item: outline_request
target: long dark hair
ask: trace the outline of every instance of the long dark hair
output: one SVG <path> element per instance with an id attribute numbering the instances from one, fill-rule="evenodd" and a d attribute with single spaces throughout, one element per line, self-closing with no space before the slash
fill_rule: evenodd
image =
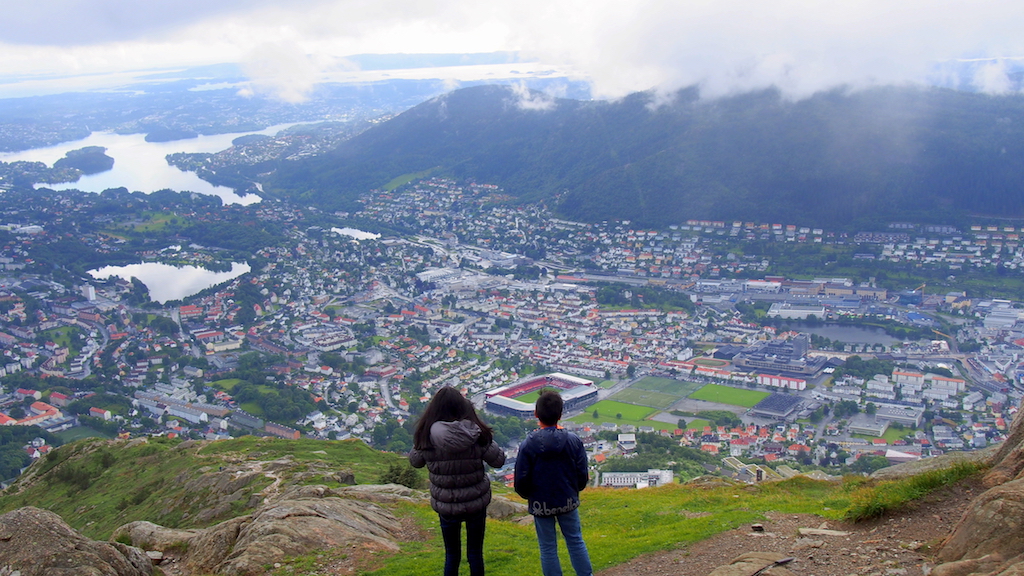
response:
<path id="1" fill-rule="evenodd" d="M 477 442 L 480 446 L 489 446 L 493 439 L 493 430 L 479 418 L 471 402 L 455 389 L 446 385 L 438 390 L 427 406 L 416 425 L 413 435 L 413 444 L 415 449 L 422 450 L 429 450 L 433 448 L 430 438 L 430 428 L 436 422 L 441 421 L 450 422 L 462 420 L 467 420 L 478 426 L 481 432 Z"/>

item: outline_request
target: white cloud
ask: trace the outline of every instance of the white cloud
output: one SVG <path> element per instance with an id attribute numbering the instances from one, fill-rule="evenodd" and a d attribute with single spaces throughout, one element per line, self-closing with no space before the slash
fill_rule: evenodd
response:
<path id="1" fill-rule="evenodd" d="M 983 64 L 975 73 L 973 77 L 973 83 L 976 88 L 981 91 L 993 94 L 1007 94 L 1013 92 L 1013 85 L 1007 73 L 1005 65 L 1005 61 L 1000 59 Z"/>
<path id="2" fill-rule="evenodd" d="M 532 91 L 522 83 L 517 83 L 512 86 L 514 96 L 516 96 L 515 105 L 522 110 L 545 111 L 553 109 L 555 105 L 555 101 L 553 97 L 545 93 L 537 91 Z"/>
<path id="3" fill-rule="evenodd" d="M 266 43 L 257 47 L 247 55 L 242 64 L 243 70 L 250 79 L 253 93 L 266 93 L 287 102 L 294 103 L 305 101 L 319 79 L 320 71 L 311 59 L 295 43 Z"/>
<path id="4" fill-rule="evenodd" d="M 1024 3 L 1007 0 L 851 0 L 839 2 L 812 0 L 501 0 L 476 4 L 459 0 L 177 0 L 53 0 L 47 3 L 7 2 L 0 23 L 0 74 L 68 73 L 187 64 L 266 59 L 265 65 L 256 65 L 260 81 L 293 99 L 307 93 L 309 76 L 330 69 L 336 58 L 359 53 L 485 52 L 517 49 L 548 64 L 568 66 L 593 83 L 596 95 L 613 97 L 651 88 L 669 90 L 700 83 L 703 94 L 712 96 L 775 86 L 794 99 L 837 85 L 853 87 L 924 81 L 934 77 L 941 63 L 963 58 L 1002 58 L 1024 56 Z M 1006 66 L 998 62 L 980 68 L 972 81 L 981 88 L 997 92 L 1007 90 Z M 264 52 L 264 45 L 288 46 L 288 56 Z M 296 71 L 281 69 L 285 60 L 302 66 Z"/>

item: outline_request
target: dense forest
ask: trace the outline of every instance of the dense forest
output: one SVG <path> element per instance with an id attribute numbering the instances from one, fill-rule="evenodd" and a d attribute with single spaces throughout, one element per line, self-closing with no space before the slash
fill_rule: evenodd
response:
<path id="1" fill-rule="evenodd" d="M 793 103 L 771 90 L 712 100 L 702 99 L 696 89 L 682 90 L 666 101 L 644 92 L 614 102 L 550 100 L 547 106 L 522 107 L 515 91 L 501 86 L 477 86 L 435 98 L 357 136 L 320 157 L 282 164 L 265 187 L 269 193 L 337 208 L 351 207 L 356 196 L 405 174 L 427 170 L 494 183 L 522 200 L 551 199 L 561 216 L 584 221 L 627 218 L 639 225 L 661 226 L 691 219 L 791 222 L 844 229 L 903 219 L 960 225 L 965 217 L 1024 217 L 1019 175 L 1024 167 L 1024 97 L 975 94 L 942 89 L 882 88 L 860 91 L 835 90 Z"/>

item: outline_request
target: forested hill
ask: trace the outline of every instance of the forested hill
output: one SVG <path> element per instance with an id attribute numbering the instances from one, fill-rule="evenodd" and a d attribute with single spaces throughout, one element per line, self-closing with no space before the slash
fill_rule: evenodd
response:
<path id="1" fill-rule="evenodd" d="M 427 171 L 498 184 L 511 194 L 524 199 L 556 198 L 559 215 L 578 220 L 630 219 L 639 225 L 662 225 L 694 219 L 769 221 L 840 227 L 903 219 L 955 224 L 975 216 L 1024 217 L 1024 97 L 982 95 L 938 89 L 882 88 L 856 92 L 832 91 L 793 103 L 772 90 L 713 100 L 701 99 L 696 89 L 682 90 L 664 104 L 645 92 L 614 102 L 549 101 L 534 93 L 524 104 L 521 94 L 508 87 L 481 86 L 464 89 L 430 100 L 354 138 L 329 154 L 280 167 L 266 187 L 270 192 L 338 208 L 349 206 L 352 198 L 404 174 Z"/>

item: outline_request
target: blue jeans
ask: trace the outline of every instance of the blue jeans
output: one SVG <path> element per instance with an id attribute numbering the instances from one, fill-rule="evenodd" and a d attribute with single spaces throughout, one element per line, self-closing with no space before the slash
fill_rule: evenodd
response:
<path id="1" fill-rule="evenodd" d="M 463 521 L 466 525 L 467 540 L 466 545 L 466 556 L 470 571 L 470 576 L 484 576 L 483 544 L 486 524 L 486 509 L 476 513 L 459 516 L 445 516 L 439 514 L 440 526 L 445 549 L 445 557 L 444 576 L 458 576 L 462 554 L 461 545 L 461 528 Z"/>
<path id="2" fill-rule="evenodd" d="M 582 537 L 579 513 L 578 509 L 570 512 L 555 516 L 534 516 L 534 523 L 539 545 L 541 565 L 543 576 L 562 576 L 562 571 L 558 555 L 556 536 L 556 521 L 560 528 L 565 542 L 572 566 L 577 576 L 592 576 L 593 572 L 586 545 Z"/>

